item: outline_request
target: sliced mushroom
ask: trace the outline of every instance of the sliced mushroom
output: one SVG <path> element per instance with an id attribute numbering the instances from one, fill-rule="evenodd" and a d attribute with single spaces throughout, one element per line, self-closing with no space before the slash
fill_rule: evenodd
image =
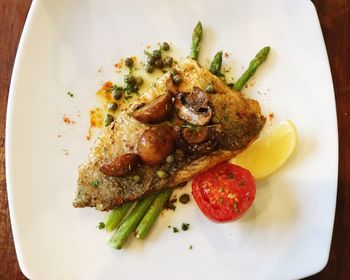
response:
<path id="1" fill-rule="evenodd" d="M 177 110 L 179 117 L 184 120 L 190 123 L 195 125 L 199 125 L 203 126 L 209 122 L 212 116 L 212 110 L 208 104 L 210 98 L 208 94 L 204 92 L 200 89 L 195 86 L 190 94 L 181 93 L 176 96 L 175 102 L 175 106 Z"/>
<path id="2" fill-rule="evenodd" d="M 140 156 L 143 162 L 148 165 L 155 165 L 164 161 L 167 156 L 172 153 L 174 147 L 175 137 L 174 132 L 172 128 L 167 126 L 153 126 L 144 131 L 139 140 L 137 149 Z"/>
<path id="3" fill-rule="evenodd" d="M 209 153 L 213 151 L 218 145 L 223 132 L 221 125 L 215 125 L 211 126 L 201 127 L 197 131 L 198 134 L 196 135 L 196 127 L 189 136 L 188 128 L 176 128 L 177 136 L 177 144 L 179 148 L 190 154 L 195 155 L 204 155 Z M 200 142 L 198 141 L 203 140 Z"/>
<path id="4" fill-rule="evenodd" d="M 116 158 L 108 163 L 103 165 L 100 167 L 100 171 L 107 176 L 121 177 L 126 175 L 136 167 L 138 163 L 140 158 L 138 154 L 134 153 L 128 153 L 120 156 Z"/>
<path id="5" fill-rule="evenodd" d="M 192 91 L 186 96 L 186 100 L 189 106 L 195 110 L 195 111 L 199 111 L 202 108 L 207 108 L 210 98 L 208 94 L 197 87 L 194 87 Z"/>
<path id="6" fill-rule="evenodd" d="M 166 119 L 171 110 L 172 104 L 171 99 L 171 95 L 168 93 L 164 93 L 166 94 L 161 95 L 154 100 L 137 110 L 132 113 L 132 116 L 137 120 L 143 123 L 151 124 L 153 123 L 157 123 Z"/>
<path id="7" fill-rule="evenodd" d="M 172 76 L 168 77 L 170 78 L 167 78 L 165 83 L 166 85 L 166 89 L 167 87 L 168 92 L 174 96 L 176 95 L 178 91 L 178 87 L 174 82 Z"/>

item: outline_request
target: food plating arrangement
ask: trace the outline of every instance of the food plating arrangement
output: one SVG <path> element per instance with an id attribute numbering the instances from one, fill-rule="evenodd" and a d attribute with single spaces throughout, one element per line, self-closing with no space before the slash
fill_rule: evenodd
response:
<path id="1" fill-rule="evenodd" d="M 259 103 L 255 100 L 246 98 L 241 92 L 262 63 L 268 58 L 270 47 L 264 47 L 255 56 L 239 79 L 230 83 L 222 70 L 223 51 L 216 52 L 208 70 L 201 66 L 198 61 L 202 36 L 206 34 L 200 21 L 193 30 L 190 55 L 180 63 L 166 53 L 171 49 L 171 44 L 164 42 L 160 44 L 158 49 L 145 50 L 146 62 L 139 63 L 137 57 L 129 57 L 116 64 L 117 68 L 126 70 L 128 74 L 124 78 L 124 87 L 108 81 L 97 93 L 106 101 L 105 110 L 90 110 L 90 126 L 104 125 L 86 161 L 79 168 L 76 194 L 73 204 L 74 208 L 93 207 L 101 211 L 109 211 L 106 221 L 99 224 L 99 228 L 113 232 L 108 244 L 113 248 L 121 249 L 130 235 L 134 232 L 137 239 L 145 239 L 163 210 L 172 208 L 172 195 L 174 190 L 183 186 L 192 180 L 192 196 L 201 212 L 213 222 L 228 222 L 236 220 L 243 216 L 253 204 L 256 193 L 256 180 L 269 175 L 282 165 L 292 154 L 297 144 L 297 132 L 291 121 L 284 122 L 264 137 L 259 136 L 268 118 L 262 115 Z M 147 90 L 141 92 L 140 88 L 144 85 L 144 80 L 139 74 L 141 69 L 145 75 L 151 75 L 154 71 L 163 73 Z M 185 205 L 191 199 L 189 194 L 184 194 L 178 200 Z M 184 223 L 181 230 L 187 230 L 190 225 Z"/>

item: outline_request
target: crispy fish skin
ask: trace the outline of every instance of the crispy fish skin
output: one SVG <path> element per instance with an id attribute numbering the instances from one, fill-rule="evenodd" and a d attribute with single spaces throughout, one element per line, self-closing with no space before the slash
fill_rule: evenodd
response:
<path id="1" fill-rule="evenodd" d="M 129 107 L 130 109 L 119 113 L 115 121 L 110 125 L 102 130 L 88 158 L 79 168 L 78 184 L 76 196 L 73 202 L 73 207 L 93 207 L 102 211 L 111 209 L 126 202 L 138 199 L 152 192 L 156 192 L 165 188 L 174 187 L 189 180 L 197 174 L 223 161 L 229 160 L 247 147 L 259 134 L 265 122 L 265 118 L 260 114 L 260 106 L 256 101 L 244 98 L 240 92 L 233 91 L 221 80 L 202 67 L 194 60 L 188 59 L 176 66 L 176 71 L 182 76 L 183 81 L 179 86 L 179 92 L 190 92 L 194 86 L 204 89 L 210 83 L 214 84 L 217 93 L 210 95 L 210 102 L 215 114 L 215 121 L 221 124 L 225 134 L 218 147 L 214 152 L 197 158 L 177 157 L 173 167 L 169 168 L 166 164 L 153 166 L 142 165 L 128 177 L 122 178 L 105 176 L 99 169 L 104 164 L 122 154 L 136 152 L 137 146 L 137 141 L 141 135 L 149 126 L 137 121 L 130 115 L 131 109 L 135 104 L 150 102 L 167 91 L 166 82 L 170 74 L 166 74 L 157 81 L 156 85 L 148 90 Z M 156 171 L 160 168 L 168 168 L 170 175 L 167 179 L 157 178 Z M 134 181 L 134 176 L 138 176 L 142 180 Z"/>

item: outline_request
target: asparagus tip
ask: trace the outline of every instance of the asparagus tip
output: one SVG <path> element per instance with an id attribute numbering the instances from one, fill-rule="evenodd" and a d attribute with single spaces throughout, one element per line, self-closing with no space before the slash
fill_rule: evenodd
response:
<path id="1" fill-rule="evenodd" d="M 145 238 L 141 238 L 143 237 L 138 233 L 136 233 L 135 237 L 137 238 L 135 239 L 142 240 Z"/>
<path id="2" fill-rule="evenodd" d="M 110 239 L 107 243 L 111 248 L 119 250 L 123 247 L 119 244 L 117 243 L 116 243 L 111 240 Z"/>

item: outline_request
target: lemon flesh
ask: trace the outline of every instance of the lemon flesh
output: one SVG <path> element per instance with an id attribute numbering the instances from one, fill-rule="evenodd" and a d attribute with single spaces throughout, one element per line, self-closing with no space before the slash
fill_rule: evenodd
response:
<path id="1" fill-rule="evenodd" d="M 296 148 L 298 140 L 298 136 L 296 128 L 292 122 L 288 120 L 281 123 L 267 135 L 261 138 L 259 138 L 254 142 L 245 150 L 229 162 L 236 164 L 249 170 L 256 179 L 266 177 L 274 172 L 286 162 L 288 158 L 292 155 Z"/>

